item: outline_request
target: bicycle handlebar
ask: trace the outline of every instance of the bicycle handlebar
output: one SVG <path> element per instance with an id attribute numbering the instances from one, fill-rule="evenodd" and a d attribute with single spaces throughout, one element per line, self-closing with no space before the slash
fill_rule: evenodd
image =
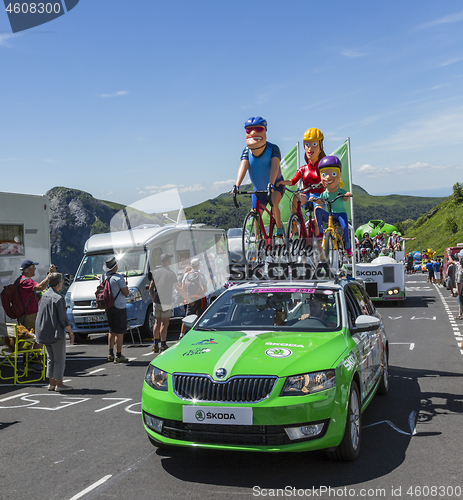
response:
<path id="1" fill-rule="evenodd" d="M 305 188 L 294 190 L 289 189 L 289 188 L 284 185 L 279 186 L 279 187 L 283 187 L 285 190 L 290 192 L 294 194 L 303 194 L 312 190 L 313 189 L 317 189 L 323 186 L 322 185 L 320 182 L 319 184 L 311 185 Z"/>
<path id="2" fill-rule="evenodd" d="M 252 195 L 257 194 L 255 195 L 263 194 L 267 195 L 269 202 L 269 203 L 273 208 L 273 205 L 271 199 L 271 194 L 273 190 L 273 189 L 269 183 L 267 190 L 245 191 L 234 191 L 233 194 L 233 200 L 236 208 L 240 208 L 237 199 L 237 195 Z"/>

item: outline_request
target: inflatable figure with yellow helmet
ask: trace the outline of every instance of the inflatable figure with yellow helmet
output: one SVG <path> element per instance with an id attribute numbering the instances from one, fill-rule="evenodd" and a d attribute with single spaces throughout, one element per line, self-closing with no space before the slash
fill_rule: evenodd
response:
<path id="1" fill-rule="evenodd" d="M 319 163 L 326 155 L 323 149 L 323 143 L 324 135 L 318 128 L 310 128 L 304 133 L 303 138 L 306 164 L 298 168 L 298 169 L 293 179 L 280 181 L 277 185 L 294 185 L 302 179 L 303 187 L 306 188 L 310 185 L 316 185 L 321 183 L 318 167 Z M 301 194 L 301 204 L 304 209 L 312 208 L 312 202 L 308 201 L 311 196 L 318 198 L 325 188 L 321 187 L 312 190 L 306 194 Z M 292 205 L 292 212 L 297 213 L 297 197 L 294 195 Z M 315 235 L 318 236 L 319 232 L 317 226 L 315 226 Z"/>

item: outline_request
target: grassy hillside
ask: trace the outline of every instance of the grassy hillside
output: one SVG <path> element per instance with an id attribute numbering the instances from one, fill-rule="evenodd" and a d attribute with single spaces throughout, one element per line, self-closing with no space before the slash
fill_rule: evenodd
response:
<path id="1" fill-rule="evenodd" d="M 415 238 L 414 240 L 406 241 L 406 252 L 431 248 L 437 251 L 437 254 L 442 256 L 445 248 L 455 246 L 459 243 L 463 243 L 463 194 L 461 185 L 457 184 L 454 187 L 454 194 L 446 199 L 427 213 L 418 218 L 416 222 L 410 221 L 406 221 L 401 224 L 404 234 L 406 238 Z"/>
<path id="2" fill-rule="evenodd" d="M 399 195 L 379 196 L 372 196 L 359 186 L 354 184 L 353 188 L 354 200 L 354 218 L 355 228 L 371 220 L 381 219 L 391 224 L 408 219 L 416 220 L 420 215 L 430 210 L 439 203 L 443 202 L 445 198 L 403 196 Z M 237 210 L 233 204 L 232 195 L 227 192 L 217 197 L 206 201 L 198 205 L 185 209 L 186 218 L 210 225 L 227 229 L 231 227 L 241 227 L 245 216 L 251 205 L 250 197 L 239 197 L 241 207 Z M 243 191 L 252 187 L 250 186 L 243 186 Z M 290 203 L 290 198 L 287 198 L 287 203 Z"/>

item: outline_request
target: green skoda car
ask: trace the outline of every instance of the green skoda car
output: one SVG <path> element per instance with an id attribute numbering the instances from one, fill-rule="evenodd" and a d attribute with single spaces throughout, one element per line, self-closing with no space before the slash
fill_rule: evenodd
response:
<path id="1" fill-rule="evenodd" d="M 361 440 L 361 415 L 376 393 L 386 394 L 388 390 L 388 343 L 381 318 L 360 282 L 341 280 L 337 283 L 330 281 L 293 281 L 253 282 L 235 286 L 223 293 L 200 318 L 189 316 L 184 321 L 192 329 L 177 344 L 153 359 L 145 375 L 142 398 L 143 424 L 151 442 L 158 447 L 183 446 L 214 449 L 277 452 L 326 450 L 332 458 L 348 461 L 355 460 L 359 455 Z"/>

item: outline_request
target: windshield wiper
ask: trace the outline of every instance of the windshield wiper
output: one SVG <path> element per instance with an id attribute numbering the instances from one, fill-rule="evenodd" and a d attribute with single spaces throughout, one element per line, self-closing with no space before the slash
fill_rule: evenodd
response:
<path id="1" fill-rule="evenodd" d="M 215 328 L 195 328 L 196 331 L 217 331 L 217 329 Z"/>

